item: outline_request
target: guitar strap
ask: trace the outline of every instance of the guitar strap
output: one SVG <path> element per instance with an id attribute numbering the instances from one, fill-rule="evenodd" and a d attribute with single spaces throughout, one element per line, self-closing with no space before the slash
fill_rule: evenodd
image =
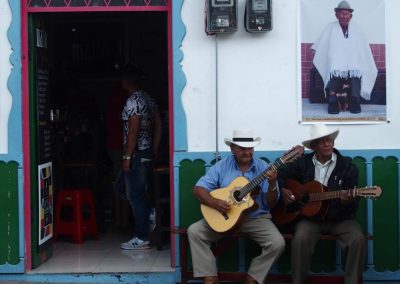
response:
<path id="1" fill-rule="evenodd" d="M 307 163 L 310 165 L 305 165 L 306 170 L 305 175 L 305 177 L 303 177 L 303 182 L 301 183 L 307 183 L 307 182 L 315 180 L 315 166 L 312 161 L 312 158 L 307 161 Z"/>
<path id="2" fill-rule="evenodd" d="M 343 161 L 344 166 L 341 172 L 338 173 L 341 175 L 337 175 L 335 179 L 335 180 L 337 180 L 336 186 L 337 184 L 337 190 L 342 190 L 343 188 L 343 180 L 350 166 L 351 162 L 347 159 L 343 157 L 340 157 L 344 160 Z"/>

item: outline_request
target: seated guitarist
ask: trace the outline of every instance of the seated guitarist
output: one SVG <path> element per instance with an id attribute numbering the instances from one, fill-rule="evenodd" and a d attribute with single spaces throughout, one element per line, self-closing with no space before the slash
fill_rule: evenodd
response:
<path id="1" fill-rule="evenodd" d="M 330 202 L 326 215 L 317 219 L 304 218 L 294 225 L 294 232 L 295 236 L 291 244 L 292 283 L 297 284 L 304 283 L 305 277 L 309 267 L 309 262 L 315 246 L 321 234 L 331 234 L 338 237 L 341 247 L 347 250 L 347 258 L 345 270 L 345 283 L 353 284 L 358 283 L 358 279 L 363 270 L 366 252 L 366 239 L 359 225 L 354 219 L 358 204 L 358 198 L 353 198 L 344 190 L 353 188 L 358 184 L 358 170 L 351 160 L 342 156 L 338 150 L 334 148 L 334 142 L 339 133 L 338 129 L 332 130 L 322 123 L 311 126 L 310 133 L 311 138 L 301 143 L 307 148 L 314 151 L 307 154 L 293 163 L 279 169 L 278 173 L 281 190 L 281 198 L 288 208 L 301 206 L 306 200 L 295 200 L 294 192 L 289 189 L 285 188 L 287 180 L 291 179 L 303 184 L 315 180 L 327 187 L 328 191 L 343 190 L 340 194 L 340 198 L 322 202 Z"/>
<path id="2" fill-rule="evenodd" d="M 246 177 L 249 181 L 268 168 L 268 164 L 261 159 L 253 157 L 254 149 L 260 142 L 260 137 L 254 139 L 251 131 L 235 130 L 233 134 L 233 139 L 225 139 L 225 144 L 229 146 L 233 155 L 223 159 L 210 168 L 206 174 L 198 181 L 193 190 L 193 194 L 202 203 L 224 214 L 228 214 L 231 206 L 227 201 L 212 197 L 209 193 L 219 188 L 227 187 L 236 177 Z M 271 220 L 270 208 L 274 206 L 280 196 L 276 181 L 277 175 L 275 171 L 267 171 L 267 178 L 260 185 L 259 192 L 253 197 L 258 206 L 257 210 L 250 212 L 237 231 L 248 233 L 250 237 L 260 245 L 262 249 L 261 254 L 253 259 L 246 276 L 245 283 L 263 283 L 272 265 L 284 250 L 285 242 L 281 234 Z M 218 274 L 216 260 L 210 248 L 211 243 L 224 237 L 209 226 L 204 218 L 188 227 L 188 237 L 190 243 L 193 267 L 195 277 L 203 277 L 205 283 L 218 283 Z"/>

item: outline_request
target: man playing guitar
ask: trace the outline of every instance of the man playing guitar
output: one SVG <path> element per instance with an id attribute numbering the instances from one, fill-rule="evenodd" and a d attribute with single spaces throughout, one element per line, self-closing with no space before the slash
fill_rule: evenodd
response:
<path id="1" fill-rule="evenodd" d="M 281 200 L 285 203 L 287 208 L 303 206 L 306 200 L 297 200 L 296 193 L 287 188 L 287 181 L 292 180 L 305 184 L 314 180 L 327 187 L 329 191 L 341 191 L 338 199 L 327 201 L 329 205 L 324 215 L 317 218 L 304 218 L 294 225 L 294 232 L 295 236 L 291 244 L 292 284 L 302 284 L 308 271 L 310 259 L 316 244 L 322 234 L 331 234 L 337 236 L 341 247 L 347 250 L 347 257 L 344 283 L 358 283 L 358 279 L 364 266 L 366 251 L 366 240 L 360 226 L 354 219 L 358 204 L 358 198 L 351 195 L 349 191 L 343 190 L 356 187 L 358 182 L 358 169 L 349 159 L 342 156 L 338 150 L 334 148 L 334 142 L 339 133 L 338 129 L 332 130 L 322 123 L 311 126 L 310 134 L 311 138 L 301 144 L 314 152 L 306 154 L 301 158 L 286 167 L 279 168 L 278 178 L 281 189 Z"/>
<path id="2" fill-rule="evenodd" d="M 225 200 L 213 197 L 210 193 L 222 187 L 228 187 L 234 178 L 243 177 L 251 180 L 265 171 L 265 180 L 259 184 L 259 191 L 253 198 L 257 205 L 247 216 L 238 230 L 246 233 L 261 246 L 262 250 L 261 254 L 253 259 L 247 273 L 245 283 L 263 283 L 272 265 L 284 250 L 285 242 L 282 236 L 271 220 L 270 208 L 274 206 L 279 197 L 279 191 L 276 180 L 277 176 L 276 171 L 266 171 L 268 164 L 261 159 L 253 157 L 254 149 L 260 142 L 260 138 L 254 138 L 251 131 L 237 130 L 233 132 L 233 139 L 225 139 L 225 144 L 229 146 L 233 155 L 223 159 L 210 168 L 206 174 L 198 181 L 193 190 L 194 195 L 203 205 L 216 210 L 227 219 L 233 205 Z M 218 283 L 216 260 L 210 248 L 211 243 L 220 239 L 224 236 L 212 229 L 204 218 L 188 227 L 188 237 L 190 243 L 193 267 L 195 277 L 204 277 L 204 283 Z M 247 200 L 241 206 L 247 206 Z"/>

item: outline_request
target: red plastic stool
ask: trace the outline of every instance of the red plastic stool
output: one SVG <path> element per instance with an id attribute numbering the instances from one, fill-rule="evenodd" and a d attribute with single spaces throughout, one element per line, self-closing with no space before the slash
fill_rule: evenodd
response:
<path id="1" fill-rule="evenodd" d="M 92 235 L 94 239 L 98 240 L 98 233 L 96 221 L 96 217 L 92 191 L 89 189 L 63 189 L 58 192 L 56 208 L 56 215 L 54 235 L 54 240 L 57 240 L 58 236 L 61 235 L 72 236 L 74 243 L 83 243 L 85 235 Z M 69 206 L 68 214 L 62 214 L 63 209 L 66 213 Z M 86 216 L 88 212 L 90 216 Z"/>

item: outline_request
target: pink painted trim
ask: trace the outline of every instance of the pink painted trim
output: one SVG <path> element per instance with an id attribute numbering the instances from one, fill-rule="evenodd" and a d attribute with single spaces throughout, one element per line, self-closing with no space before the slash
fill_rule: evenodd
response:
<path id="1" fill-rule="evenodd" d="M 50 2 L 53 0 L 44 0 L 45 3 L 48 8 L 52 3 Z M 64 0 L 65 5 L 69 7 L 72 0 Z M 90 5 L 92 0 L 84 0 L 85 4 L 88 6 Z M 111 0 L 104 0 L 104 5 L 105 3 L 108 7 L 111 2 Z M 124 0 L 125 4 L 128 6 L 129 6 L 132 0 Z M 145 3 L 148 7 L 151 3 L 151 0 L 144 0 Z M 28 0 L 28 7 L 30 7 L 32 0 Z M 166 5 L 168 5 L 168 4 L 167 0 L 163 0 Z"/>
<path id="2" fill-rule="evenodd" d="M 25 265 L 26 270 L 31 270 L 32 265 L 31 238 L 31 224 L 29 220 L 31 220 L 30 191 L 30 137 L 29 126 L 30 122 L 29 117 L 29 72 L 28 49 L 28 13 L 45 12 L 99 12 L 138 11 L 146 11 L 150 12 L 159 11 L 164 11 L 168 12 L 168 60 L 169 102 L 169 134 L 170 184 L 170 196 L 171 200 L 170 207 L 170 216 L 171 226 L 174 226 L 175 215 L 174 212 L 174 168 L 173 163 L 174 147 L 173 132 L 174 134 L 173 115 L 173 62 L 172 39 L 172 1 L 169 1 L 168 6 L 141 6 L 85 7 L 27 7 L 26 1 L 22 1 L 22 95 L 22 106 L 23 138 L 24 194 L 24 218 L 25 222 L 24 226 L 25 230 Z M 173 233 L 171 233 L 171 266 L 175 267 L 175 239 Z"/>
<path id="3" fill-rule="evenodd" d="M 107 6 L 103 6 L 95 7 L 91 6 L 89 7 L 28 7 L 27 10 L 28 13 L 45 12 L 117 12 L 122 11 L 120 12 L 135 11 L 146 11 L 150 12 L 159 11 L 170 11 L 169 6 L 111 6 L 113 7 Z"/>
<path id="4" fill-rule="evenodd" d="M 176 226 L 174 222 L 175 218 L 174 187 L 174 162 L 173 164 L 174 156 L 174 142 L 173 135 L 174 131 L 173 100 L 173 60 L 172 27 L 172 0 L 168 4 L 168 17 L 167 21 L 168 29 L 167 31 L 168 35 L 168 70 L 169 96 L 168 100 L 169 104 L 168 108 L 169 120 L 169 157 L 170 179 L 170 223 L 172 228 Z M 170 236 L 171 244 L 171 266 L 175 268 L 175 235 L 171 232 Z"/>
<path id="5" fill-rule="evenodd" d="M 25 249 L 25 270 L 27 271 L 31 270 L 32 265 L 31 244 L 31 212 L 30 179 L 31 174 L 30 171 L 30 134 L 29 127 L 30 123 L 29 116 L 29 75 L 28 68 L 29 70 L 28 49 L 28 18 L 27 5 L 26 1 L 21 1 L 22 6 L 21 7 L 22 11 L 21 15 L 22 51 L 22 114 L 23 158 L 23 179 L 24 201 L 24 227 Z"/>

